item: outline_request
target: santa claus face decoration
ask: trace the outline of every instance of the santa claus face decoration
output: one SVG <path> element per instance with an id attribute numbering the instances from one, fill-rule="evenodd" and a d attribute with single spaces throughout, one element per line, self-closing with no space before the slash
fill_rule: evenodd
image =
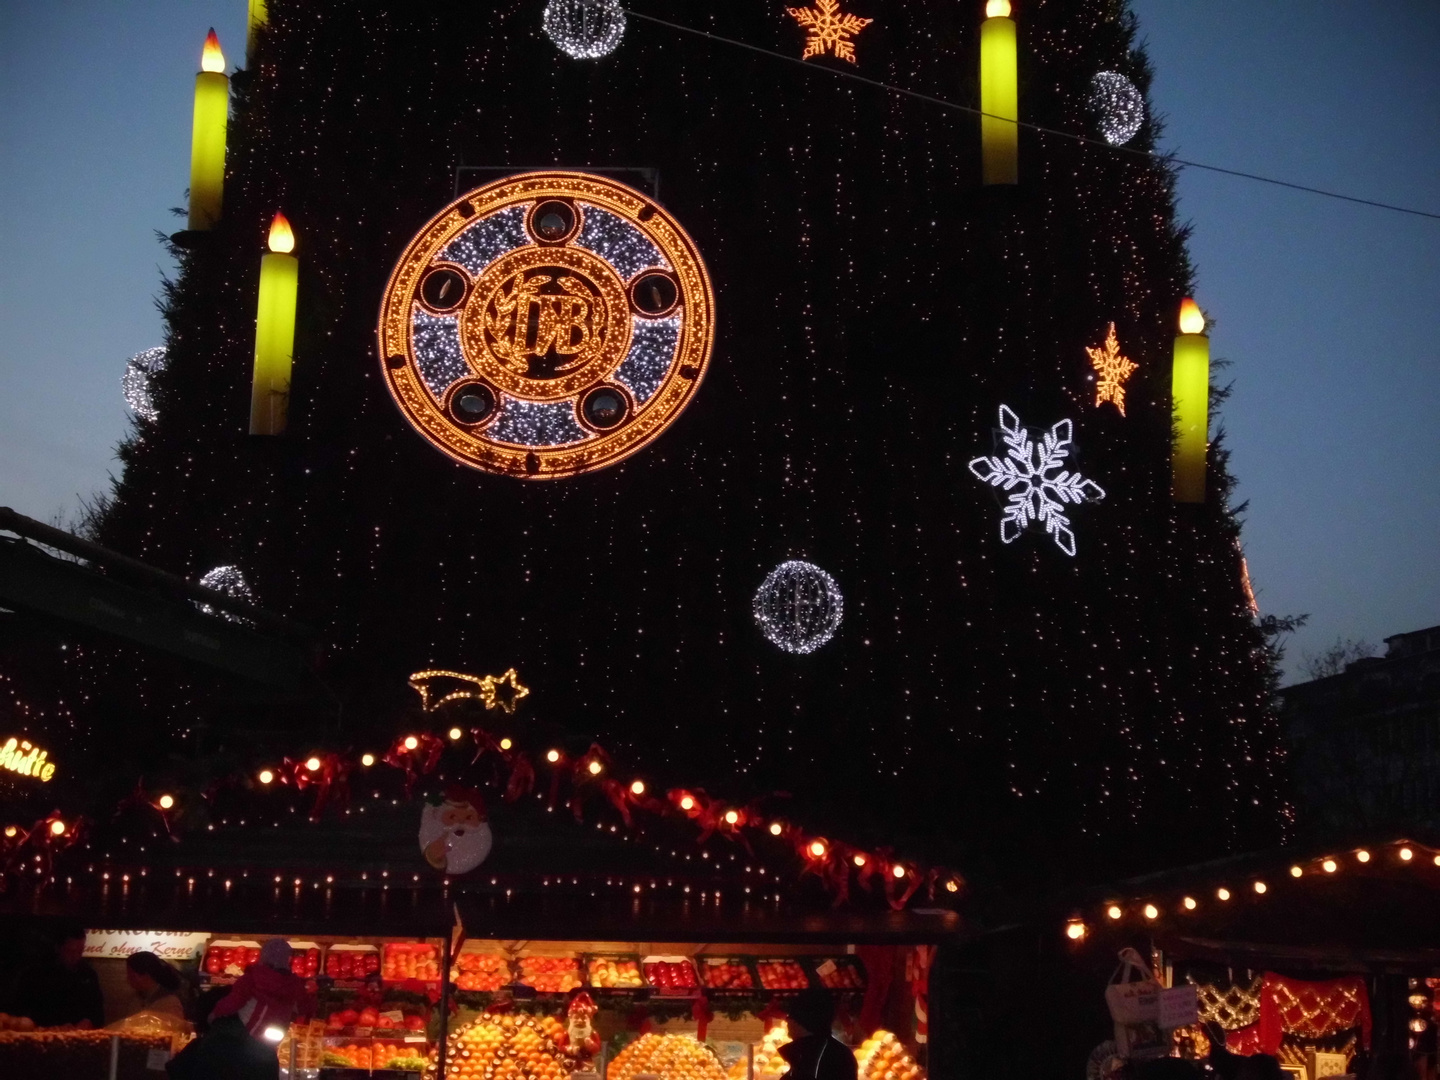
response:
<path id="1" fill-rule="evenodd" d="M 419 834 L 419 844 L 426 861 L 433 867 L 450 875 L 464 874 L 480 866 L 488 856 L 493 844 L 493 836 L 487 821 L 483 800 L 477 791 L 452 787 L 446 791 L 442 806 L 424 806 Z"/>
<path id="2" fill-rule="evenodd" d="M 442 210 L 411 242 L 392 273 L 381 309 L 378 333 L 383 376 L 400 411 L 428 441 L 455 459 L 482 470 L 527 479 L 564 478 L 610 465 L 641 449 L 671 424 L 693 397 L 708 367 L 714 337 L 714 301 L 707 271 L 693 242 L 675 220 L 644 194 L 604 177 L 567 171 L 517 175 L 469 192 Z"/>

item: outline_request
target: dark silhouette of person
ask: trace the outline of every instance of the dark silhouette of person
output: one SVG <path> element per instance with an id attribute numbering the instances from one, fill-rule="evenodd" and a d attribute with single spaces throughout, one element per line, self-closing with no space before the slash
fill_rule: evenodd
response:
<path id="1" fill-rule="evenodd" d="M 779 1049 L 779 1055 L 789 1064 L 786 1080 L 857 1080 L 858 1072 L 857 1062 L 852 1052 L 831 1034 L 835 1006 L 831 995 L 823 991 L 812 989 L 800 993 L 788 1009 L 789 1024 L 792 1041 Z"/>
<path id="2" fill-rule="evenodd" d="M 97 975 L 89 963 L 84 960 L 85 930 L 77 924 L 65 924 L 60 927 L 41 961 L 20 974 L 10 1012 L 27 1017 L 39 1027 L 73 1026 L 99 1028 L 104 1027 L 104 1003 Z"/>
<path id="3" fill-rule="evenodd" d="M 238 1016 L 232 1014 L 211 1021 L 205 1034 L 192 1041 L 165 1066 L 170 1080 L 279 1080 L 280 1067 L 275 1050 L 251 1036 Z"/>

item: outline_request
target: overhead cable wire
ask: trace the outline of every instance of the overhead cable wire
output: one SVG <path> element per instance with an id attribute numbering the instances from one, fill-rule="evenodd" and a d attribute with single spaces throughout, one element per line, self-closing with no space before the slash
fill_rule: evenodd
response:
<path id="1" fill-rule="evenodd" d="M 1159 164 L 1173 164 L 1262 183 L 1357 204 L 1440 221 L 1440 213 L 1354 196 L 1240 170 L 1225 168 L 1175 156 L 1124 146 L 1116 146 L 1102 140 L 1025 121 L 1008 121 L 1042 135 L 1050 135 L 1106 150 L 1125 154 Z M 996 119 L 1009 119 L 988 114 L 977 108 L 866 77 L 853 72 L 812 64 L 807 61 L 748 43 L 625 8 L 624 13 L 628 16 L 676 31 L 704 38 L 798 66 L 813 72 L 822 72 L 946 109 L 980 117 L 989 116 Z"/>

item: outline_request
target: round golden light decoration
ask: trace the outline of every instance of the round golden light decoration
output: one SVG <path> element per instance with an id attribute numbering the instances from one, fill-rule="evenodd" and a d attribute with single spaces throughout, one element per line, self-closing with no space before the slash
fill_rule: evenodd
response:
<path id="1" fill-rule="evenodd" d="M 714 339 L 714 297 L 706 268 L 693 241 L 669 214 L 644 194 L 608 178 L 583 173 L 555 171 L 515 175 L 465 193 L 424 226 L 403 253 L 387 285 L 377 330 L 383 378 L 402 413 L 427 440 L 457 461 L 485 471 L 527 479 L 565 478 L 611 465 L 646 446 L 671 424 L 693 397 L 708 367 Z"/>

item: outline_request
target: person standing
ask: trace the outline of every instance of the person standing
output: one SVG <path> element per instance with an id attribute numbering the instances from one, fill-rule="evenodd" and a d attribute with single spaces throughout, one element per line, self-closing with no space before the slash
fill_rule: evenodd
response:
<path id="1" fill-rule="evenodd" d="M 126 960 L 126 980 L 139 999 L 138 1007 L 131 1013 L 148 1012 L 181 1020 L 185 1019 L 185 1009 L 180 994 L 184 984 L 182 977 L 176 969 L 152 952 L 142 951 L 130 955 Z"/>
<path id="2" fill-rule="evenodd" d="M 279 1063 L 274 1049 L 251 1036 L 238 1016 L 232 1014 L 218 1019 L 211 1023 L 205 1033 L 191 1042 L 165 1066 L 170 1080 L 278 1080 L 280 1073 Z"/>
<path id="3" fill-rule="evenodd" d="M 104 1003 L 97 975 L 84 957 L 86 931 L 77 924 L 68 924 L 61 927 L 46 959 L 20 975 L 9 1011 L 16 1015 L 28 1017 L 39 1027 L 69 1026 L 99 1028 L 104 1027 Z"/>
<path id="4" fill-rule="evenodd" d="M 834 1001 L 828 993 L 810 988 L 798 995 L 788 1010 L 789 1024 L 792 1040 L 777 1051 L 789 1066 L 785 1080 L 857 1080 L 858 1066 L 853 1053 L 831 1034 L 834 1017 Z"/>
<path id="5" fill-rule="evenodd" d="M 290 971 L 291 951 L 289 944 L 280 939 L 273 939 L 262 946 L 259 962 L 251 965 L 234 985 L 230 994 L 215 1007 L 211 1015 L 216 1020 L 229 1016 L 237 1016 L 251 1036 L 262 1038 L 267 1029 L 287 1030 L 295 1016 L 307 1017 L 314 1012 L 314 1004 L 302 979 Z"/>

